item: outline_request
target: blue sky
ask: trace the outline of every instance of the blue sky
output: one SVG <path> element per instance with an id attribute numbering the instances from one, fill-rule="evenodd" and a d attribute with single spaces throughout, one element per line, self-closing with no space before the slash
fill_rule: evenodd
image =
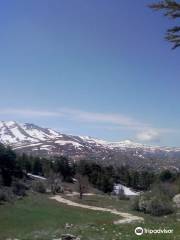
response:
<path id="1" fill-rule="evenodd" d="M 166 29 L 173 25 L 173 21 L 165 18 L 161 13 L 153 11 L 146 6 L 151 1 L 87 0 L 33 0 L 29 1 L 19 0 L 1 0 L 0 5 L 0 120 L 15 120 L 21 122 L 31 122 L 56 129 L 66 133 L 88 135 L 109 140 L 118 141 L 128 139 L 149 144 L 180 146 L 180 110 L 179 106 L 180 100 L 180 50 L 171 50 L 171 45 L 163 39 Z"/>

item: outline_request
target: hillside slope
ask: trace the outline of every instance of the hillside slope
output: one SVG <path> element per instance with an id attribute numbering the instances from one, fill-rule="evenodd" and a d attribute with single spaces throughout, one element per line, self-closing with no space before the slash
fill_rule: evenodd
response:
<path id="1" fill-rule="evenodd" d="M 9 145 L 18 152 L 36 155 L 46 156 L 63 155 L 77 159 L 81 159 L 85 158 L 98 160 L 119 165 L 123 164 L 127 164 L 134 167 L 152 168 L 173 167 L 180 168 L 180 148 L 176 148 L 153 146 L 148 146 L 130 141 L 129 140 L 117 142 L 110 142 L 90 137 L 76 136 L 64 134 L 53 130 L 49 128 L 44 128 L 33 124 L 27 123 L 22 124 L 12 121 L 0 121 L 0 142 L 6 145 Z"/>

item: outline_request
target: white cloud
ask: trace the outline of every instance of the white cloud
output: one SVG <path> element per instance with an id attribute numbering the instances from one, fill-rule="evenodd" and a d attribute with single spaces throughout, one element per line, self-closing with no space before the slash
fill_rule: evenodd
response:
<path id="1" fill-rule="evenodd" d="M 13 118 L 18 116 L 29 117 L 61 117 L 65 118 L 69 120 L 74 120 L 89 123 L 96 123 L 109 124 L 113 125 L 120 126 L 132 129 L 140 129 L 148 127 L 148 125 L 140 122 L 130 117 L 121 114 L 105 113 L 92 112 L 84 111 L 76 109 L 64 108 L 60 108 L 60 109 L 53 111 L 36 110 L 26 109 L 10 109 L 0 110 L 0 115 L 5 115 L 12 116 Z"/>
<path id="2" fill-rule="evenodd" d="M 180 133 L 180 129 L 162 128 L 156 128 L 147 123 L 142 122 L 131 117 L 123 115 L 124 114 L 104 113 L 94 112 L 78 110 L 79 109 L 63 108 L 59 108 L 61 109 L 51 111 L 49 110 L 44 110 L 22 109 L 5 109 L 0 110 L 0 116 L 7 116 L 12 118 L 12 121 L 18 117 L 26 117 L 30 118 L 47 117 L 60 118 L 68 120 L 81 122 L 89 124 L 89 123 L 96 124 L 96 127 L 104 127 L 104 129 L 115 130 L 132 130 L 132 135 L 136 135 L 135 139 L 140 141 L 147 142 L 155 142 L 159 141 L 165 134 Z"/>
<path id="3" fill-rule="evenodd" d="M 148 129 L 146 130 L 141 132 L 137 134 L 137 140 L 141 141 L 150 142 L 155 142 L 160 141 L 161 135 L 160 131 L 159 131 L 155 129 Z"/>
<path id="4" fill-rule="evenodd" d="M 15 117 L 18 116 L 23 116 L 27 117 L 25 116 L 32 117 L 51 117 L 60 116 L 60 113 L 59 113 L 55 111 L 46 111 L 25 109 L 6 109 L 4 110 L 0 110 L 0 115 L 11 115 Z"/>
<path id="5" fill-rule="evenodd" d="M 149 125 L 136 120 L 132 118 L 121 114 L 106 113 L 102 113 L 83 111 L 75 109 L 74 109 L 63 108 L 59 110 L 60 113 L 70 119 L 76 120 L 84 122 L 99 123 L 110 124 L 118 126 L 122 126 L 127 128 L 136 129 L 143 129 L 148 127 Z"/>

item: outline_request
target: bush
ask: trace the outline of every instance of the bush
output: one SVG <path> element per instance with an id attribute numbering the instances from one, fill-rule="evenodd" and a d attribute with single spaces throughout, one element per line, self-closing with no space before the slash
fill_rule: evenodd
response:
<path id="1" fill-rule="evenodd" d="M 1 189 L 0 190 L 0 204 L 1 202 L 12 201 L 14 198 L 13 194 L 10 188 L 5 187 Z"/>
<path id="2" fill-rule="evenodd" d="M 46 193 L 46 184 L 44 182 L 40 181 L 35 181 L 37 182 L 34 182 L 33 186 L 33 190 L 40 193 Z"/>
<path id="3" fill-rule="evenodd" d="M 51 184 L 51 192 L 55 195 L 57 193 L 64 193 L 64 188 L 62 186 L 55 183 L 53 184 Z"/>
<path id="4" fill-rule="evenodd" d="M 123 188 L 119 188 L 118 190 L 118 194 L 117 195 L 119 200 L 128 200 L 129 199 L 128 196 L 126 196 Z"/>
<path id="5" fill-rule="evenodd" d="M 169 170 L 165 170 L 163 171 L 162 171 L 159 177 L 162 182 L 169 182 L 175 180 L 176 176 L 177 175 Z"/>
<path id="6" fill-rule="evenodd" d="M 12 185 L 12 191 L 15 195 L 20 196 L 26 196 L 26 190 L 28 189 L 26 185 L 22 182 L 18 181 L 19 182 L 14 182 Z"/>
<path id="7" fill-rule="evenodd" d="M 63 193 L 64 191 L 63 186 L 62 188 L 62 184 L 61 175 L 59 174 L 52 174 L 52 172 L 48 179 L 48 184 L 50 187 L 52 193 L 54 194 L 59 193 Z"/>
<path id="8" fill-rule="evenodd" d="M 174 209 L 173 208 L 173 204 L 170 198 L 161 192 L 158 193 L 154 191 L 152 191 L 143 194 L 133 200 L 132 206 L 133 210 L 135 210 L 150 214 L 156 216 L 160 216 L 168 214 L 173 213 Z"/>
<path id="9" fill-rule="evenodd" d="M 7 195 L 5 191 L 1 189 L 0 190 L 0 202 L 5 201 L 7 201 Z"/>
<path id="10" fill-rule="evenodd" d="M 169 201 L 164 201 L 166 200 L 161 198 L 155 197 L 153 198 L 152 198 L 148 207 L 147 212 L 148 212 L 152 215 L 156 216 L 160 216 L 168 214 L 173 213 L 174 210 L 171 202 Z"/>
<path id="11" fill-rule="evenodd" d="M 177 194 L 179 193 L 179 186 L 175 183 L 171 183 L 165 182 L 167 183 L 160 183 L 159 185 L 153 186 L 153 189 L 156 189 L 156 191 L 160 191 L 161 192 L 165 195 L 171 199 Z"/>
<path id="12" fill-rule="evenodd" d="M 134 210 L 139 211 L 139 196 L 136 196 L 132 198 L 131 203 L 131 209 Z"/>

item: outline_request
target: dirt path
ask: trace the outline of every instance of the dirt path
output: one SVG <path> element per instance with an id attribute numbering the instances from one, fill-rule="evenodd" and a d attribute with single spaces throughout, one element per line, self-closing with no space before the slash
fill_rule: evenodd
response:
<path id="1" fill-rule="evenodd" d="M 74 192 L 65 194 L 67 196 L 73 197 L 74 196 L 79 196 L 79 193 L 77 192 Z M 96 194 L 93 193 L 83 193 L 83 196 L 92 196 Z"/>
<path id="2" fill-rule="evenodd" d="M 108 212 L 117 215 L 122 216 L 120 217 L 124 218 L 117 221 L 114 221 L 114 224 L 133 223 L 131 222 L 141 222 L 145 220 L 141 217 L 133 215 L 129 213 L 126 213 L 115 210 L 117 209 L 112 209 L 104 208 L 93 206 L 81 204 L 74 202 L 70 200 L 68 200 L 60 196 L 53 196 L 55 197 L 51 197 L 51 199 L 58 201 L 58 202 L 66 204 L 70 206 L 78 207 L 92 210 L 97 211 Z"/>

